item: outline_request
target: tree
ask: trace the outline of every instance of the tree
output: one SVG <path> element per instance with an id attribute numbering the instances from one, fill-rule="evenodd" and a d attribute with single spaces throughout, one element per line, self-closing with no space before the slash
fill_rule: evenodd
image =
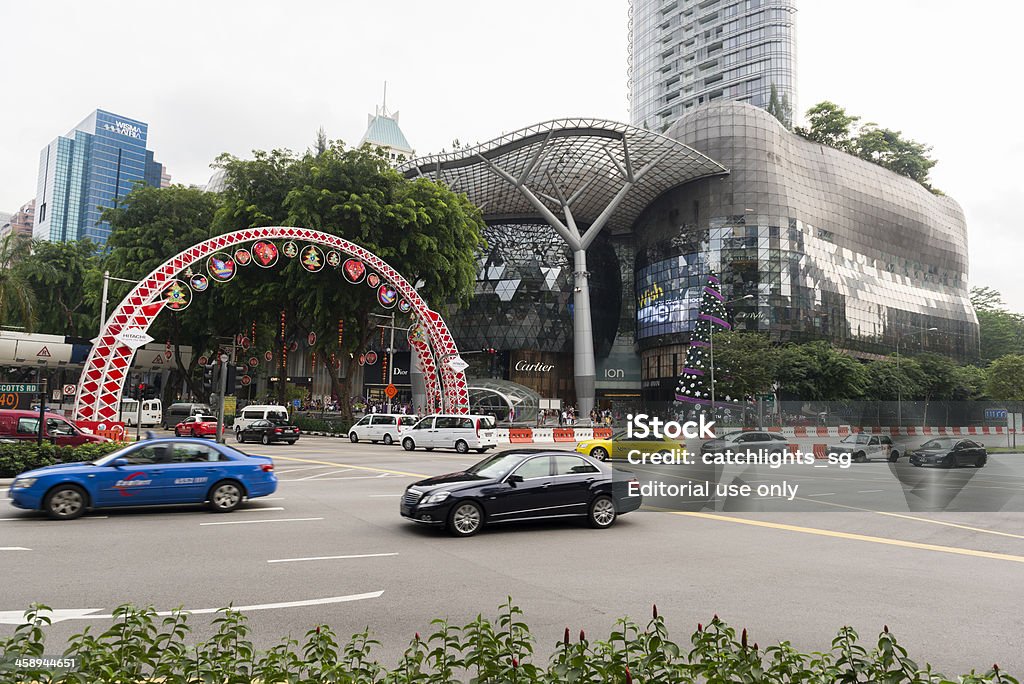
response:
<path id="1" fill-rule="evenodd" d="M 908 177 L 927 187 L 930 169 L 938 163 L 927 155 L 933 148 L 903 137 L 901 132 L 879 127 L 874 123 L 863 126 L 853 142 L 853 149 L 860 158 L 870 161 L 901 175 Z"/>
<path id="2" fill-rule="evenodd" d="M 1009 354 L 1024 353 L 1024 316 L 1006 310 L 1000 292 L 988 287 L 976 287 L 971 289 L 971 301 L 978 319 L 980 334 L 980 359 L 986 363 Z"/>
<path id="3" fill-rule="evenodd" d="M 867 380 L 867 373 L 863 365 L 852 358 L 836 350 L 823 340 L 784 347 L 780 356 L 778 376 L 780 392 L 789 398 L 807 401 L 816 401 L 857 399 L 865 393 Z"/>
<path id="4" fill-rule="evenodd" d="M 716 391 L 723 397 L 728 396 L 738 399 L 750 398 L 759 393 L 770 392 L 777 373 L 781 354 L 779 348 L 773 346 L 766 335 L 749 332 L 721 332 L 715 334 Z"/>
<path id="5" fill-rule="evenodd" d="M 774 83 L 771 86 L 769 102 L 766 108 L 767 111 L 784 125 L 788 129 L 792 129 L 792 109 L 788 99 L 788 95 L 784 94 L 780 100 L 777 87 Z"/>
<path id="6" fill-rule="evenodd" d="M 445 302 L 467 303 L 475 282 L 475 261 L 484 223 L 478 209 L 444 185 L 426 179 L 408 180 L 389 166 L 381 154 L 367 149 L 347 149 L 338 141 L 319 154 L 311 152 L 299 157 L 286 150 L 256 152 L 250 161 L 222 155 L 219 162 L 226 172 L 225 200 L 216 217 L 215 230 L 222 231 L 250 225 L 297 225 L 337 235 L 371 250 L 399 271 L 435 309 Z M 332 381 L 332 392 L 340 398 L 346 414 L 357 355 L 364 350 L 377 325 L 368 315 L 377 306 L 375 292 L 366 287 L 347 286 L 333 268 L 309 274 L 297 261 L 285 260 L 276 271 L 250 269 L 238 275 L 245 287 L 225 289 L 229 304 L 244 307 L 243 299 L 256 299 L 266 311 L 285 314 L 284 339 L 317 331 L 316 352 L 319 358 L 337 360 L 326 365 Z M 334 333 L 341 319 L 344 323 L 344 336 L 340 346 Z"/>
<path id="7" fill-rule="evenodd" d="M 0 238 L 0 325 L 21 325 L 28 333 L 34 329 L 37 317 L 37 307 L 34 295 L 23 269 L 17 268 L 18 264 L 29 258 L 31 251 L 31 241 L 26 237 L 13 231 Z"/>
<path id="8" fill-rule="evenodd" d="M 135 280 L 141 279 L 168 259 L 185 249 L 212 236 L 211 227 L 220 199 L 217 194 L 177 185 L 166 188 L 154 188 L 139 183 L 122 201 L 117 208 L 106 209 L 102 219 L 110 222 L 111 232 L 107 243 L 108 253 L 102 265 L 113 276 Z M 172 343 L 176 368 L 194 397 L 203 397 L 199 387 L 192 377 L 200 354 L 215 345 L 215 337 L 233 335 L 240 327 L 244 310 L 225 306 L 221 288 L 212 286 L 202 294 L 195 294 L 189 307 L 179 313 L 168 313 L 157 319 L 150 333 L 156 339 L 166 336 Z M 185 368 L 179 351 L 182 345 L 191 346 L 193 353 L 190 365 Z M 115 306 L 119 296 L 127 293 L 128 286 L 111 286 L 111 306 Z"/>
<path id="9" fill-rule="evenodd" d="M 809 121 L 809 128 L 797 127 L 796 132 L 809 140 L 845 151 L 849 152 L 853 150 L 851 132 L 859 117 L 848 115 L 843 108 L 829 101 L 823 101 L 808 109 L 806 114 Z"/>
<path id="10" fill-rule="evenodd" d="M 987 393 L 993 399 L 999 401 L 1024 401 L 1024 355 L 1016 354 L 1010 354 L 995 360 L 989 367 L 987 373 Z"/>
<path id="11" fill-rule="evenodd" d="M 87 240 L 66 243 L 39 241 L 33 242 L 32 253 L 13 266 L 30 290 L 36 302 L 38 328 L 44 332 L 79 337 L 92 337 L 97 329 L 97 294 L 95 290 L 99 283 L 99 258 L 94 244 Z"/>

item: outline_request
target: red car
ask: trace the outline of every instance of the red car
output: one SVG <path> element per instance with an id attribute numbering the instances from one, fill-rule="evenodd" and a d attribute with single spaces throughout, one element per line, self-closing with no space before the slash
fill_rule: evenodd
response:
<path id="1" fill-rule="evenodd" d="M 217 430 L 217 426 L 216 417 L 198 415 L 191 416 L 178 423 L 175 427 L 175 435 L 179 437 L 186 436 L 197 437 L 212 436 L 216 436 Z"/>

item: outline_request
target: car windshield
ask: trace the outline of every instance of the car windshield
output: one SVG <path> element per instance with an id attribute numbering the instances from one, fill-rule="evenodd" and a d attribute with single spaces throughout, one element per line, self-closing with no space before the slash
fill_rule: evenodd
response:
<path id="1" fill-rule="evenodd" d="M 287 422 L 289 418 L 287 412 L 280 410 L 267 411 L 267 419 L 276 422 Z"/>
<path id="2" fill-rule="evenodd" d="M 495 455 L 481 461 L 465 470 L 467 473 L 474 474 L 484 478 L 492 479 L 499 478 L 503 476 L 520 463 L 522 459 L 521 455 L 507 454 L 495 454 Z"/>
<path id="3" fill-rule="evenodd" d="M 137 444 L 131 444 L 127 446 L 91 462 L 94 465 L 100 466 L 107 465 L 110 461 L 123 456 L 128 452 L 134 448 Z"/>
<path id="4" fill-rule="evenodd" d="M 867 444 L 869 441 L 869 436 L 862 434 L 851 434 L 844 437 L 841 441 L 841 443 L 856 444 Z"/>
<path id="5" fill-rule="evenodd" d="M 939 438 L 930 440 L 924 443 L 921 448 L 926 449 L 952 449 L 955 443 L 955 440 L 947 438 Z"/>

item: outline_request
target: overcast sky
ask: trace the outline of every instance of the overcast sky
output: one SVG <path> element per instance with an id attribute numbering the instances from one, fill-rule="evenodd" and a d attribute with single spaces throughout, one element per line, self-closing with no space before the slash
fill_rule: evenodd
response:
<path id="1" fill-rule="evenodd" d="M 0 0 L 4 47 L 0 79 L 6 102 L 0 110 L 0 211 L 12 211 L 35 195 L 39 150 L 98 107 L 149 123 L 149 146 L 179 184 L 204 184 L 211 174 L 209 164 L 221 151 L 246 156 L 251 149 L 306 148 L 321 125 L 330 137 L 357 144 L 388 80 L 388 108 L 400 110 L 400 124 L 419 155 L 450 148 L 453 138 L 473 144 L 539 121 L 566 116 L 592 116 L 628 121 L 626 76 L 627 0 L 519 0 L 513 3 L 478 0 L 276 1 L 127 3 L 102 1 Z M 1024 20 L 1024 5 L 1013 0 L 858 0 L 798 0 L 798 89 L 800 110 L 828 98 L 853 113 L 934 146 L 933 184 L 962 203 L 971 235 L 971 283 L 1000 289 L 1014 310 L 1024 311 L 1024 232 L 1017 204 L 1024 200 L 1024 135 L 1019 36 Z"/>

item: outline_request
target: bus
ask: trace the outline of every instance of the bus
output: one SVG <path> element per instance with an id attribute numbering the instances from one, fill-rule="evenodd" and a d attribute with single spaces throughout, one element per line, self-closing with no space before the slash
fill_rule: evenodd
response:
<path id="1" fill-rule="evenodd" d="M 156 426 L 160 424 L 163 416 L 161 400 L 157 399 L 143 400 L 141 408 L 141 421 L 139 421 L 139 403 L 136 399 L 124 398 L 121 403 L 119 419 L 127 426 L 135 426 L 136 422 L 140 422 L 142 427 L 151 426 Z"/>

